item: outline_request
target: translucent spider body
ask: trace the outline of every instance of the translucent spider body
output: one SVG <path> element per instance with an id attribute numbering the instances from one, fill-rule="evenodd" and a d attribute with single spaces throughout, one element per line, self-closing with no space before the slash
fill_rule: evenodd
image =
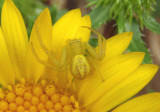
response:
<path id="1" fill-rule="evenodd" d="M 40 59 L 34 49 L 32 45 L 32 48 L 33 52 L 36 58 L 39 62 L 47 67 L 49 67 L 59 71 L 65 70 L 69 70 L 70 68 L 70 72 L 75 79 L 83 79 L 90 73 L 91 69 L 91 63 L 96 69 L 96 63 L 95 65 L 94 60 L 98 60 L 99 61 L 103 59 L 105 55 L 106 41 L 104 37 L 99 33 L 93 29 L 85 26 L 82 27 L 90 30 L 96 34 L 98 38 L 98 45 L 96 50 L 94 47 L 93 47 L 87 42 L 82 42 L 81 39 L 75 39 L 67 40 L 67 44 L 64 47 L 62 51 L 62 54 L 61 61 L 58 61 L 52 54 L 45 46 L 42 41 L 38 30 L 36 26 L 36 28 L 37 36 L 40 43 L 40 45 L 45 52 L 52 61 L 53 63 L 53 65 L 50 64 Z M 100 75 L 102 79 L 103 81 L 103 77 Z"/>
<path id="2" fill-rule="evenodd" d="M 86 43 L 81 42 L 81 40 L 79 39 L 72 39 L 74 40 L 69 40 L 67 41 L 67 45 L 65 46 L 68 50 L 71 57 L 70 61 L 71 63 L 70 67 L 70 71 L 74 78 L 78 79 L 82 79 L 86 77 L 89 74 L 90 70 L 90 66 L 85 56 L 86 54 Z"/>

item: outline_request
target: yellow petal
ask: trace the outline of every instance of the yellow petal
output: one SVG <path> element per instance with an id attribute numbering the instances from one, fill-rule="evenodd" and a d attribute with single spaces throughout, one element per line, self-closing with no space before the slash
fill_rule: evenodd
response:
<path id="1" fill-rule="evenodd" d="M 143 59 L 144 55 L 144 53 L 140 52 L 131 52 L 133 53 L 129 53 L 122 55 L 118 56 L 109 60 L 105 63 L 101 64 L 97 70 L 97 71 L 93 71 L 96 72 L 92 74 L 92 72 L 87 78 L 82 81 L 79 81 L 78 86 L 79 86 L 78 93 L 80 95 L 78 95 L 80 99 L 83 104 L 83 105 L 87 105 L 94 101 L 111 89 L 115 86 L 117 85 L 123 80 L 130 74 L 135 70 L 137 69 L 137 68 L 141 63 Z M 99 74 L 98 70 L 102 73 L 103 77 L 105 80 L 103 83 L 102 80 L 99 76 L 101 74 Z M 85 95 L 84 93 L 85 91 Z"/>
<path id="2" fill-rule="evenodd" d="M 102 96 L 89 106 L 87 107 L 90 111 L 95 112 L 103 112 L 108 111 L 114 108 L 118 105 L 122 103 L 133 96 L 134 95 L 144 87 L 153 77 L 157 71 L 158 70 L 158 66 L 157 65 L 149 64 L 144 64 L 146 65 L 141 65 L 136 71 L 129 76 L 123 80 L 109 91 L 107 92 Z M 126 70 L 128 70 L 127 68 Z"/>
<path id="3" fill-rule="evenodd" d="M 135 98 L 123 104 L 111 112 L 159 112 L 160 110 L 160 93 L 148 93 L 150 94 L 146 94 Z"/>
<path id="4" fill-rule="evenodd" d="M 7 87 L 5 86 L 8 86 L 8 84 L 12 84 L 13 85 L 15 80 L 15 76 L 13 70 L 11 66 L 11 62 L 9 56 L 6 44 L 4 38 L 3 33 L 2 35 L 1 26 L 0 28 L 0 82 L 3 86 Z"/>
<path id="5" fill-rule="evenodd" d="M 144 57 L 144 53 L 140 52 L 139 53 L 135 52 L 136 53 L 132 52 L 134 53 L 128 53 L 128 57 L 126 56 L 120 57 L 120 60 L 116 61 L 118 60 L 111 60 L 107 62 L 111 62 L 109 63 L 104 63 L 104 65 L 101 65 L 102 69 L 104 69 L 103 72 L 103 74 L 106 74 L 108 78 L 107 79 L 107 80 L 100 85 L 98 86 L 100 87 L 94 88 L 90 91 L 92 91 L 89 96 L 90 97 L 86 97 L 85 104 L 83 105 L 85 105 L 89 104 L 97 99 L 101 96 L 105 94 L 106 92 L 110 90 L 115 86 L 117 85 L 135 70 L 141 63 Z M 113 65 L 111 67 L 110 63 L 112 62 Z M 113 64 L 113 62 L 114 62 L 116 63 Z M 126 70 L 127 68 L 127 72 Z M 113 76 L 110 76 L 111 75 Z"/>
<path id="6" fill-rule="evenodd" d="M 28 38 L 27 33 L 23 19 L 19 11 L 16 7 L 12 1 L 13 0 L 5 0 L 2 10 L 2 15 L 1 19 L 2 31 L 4 35 L 6 42 L 9 53 L 9 55 L 11 59 L 14 69 L 17 74 L 17 78 L 20 78 L 20 74 L 22 74 L 24 73 L 26 56 L 28 40 L 27 40 Z"/>
<path id="7" fill-rule="evenodd" d="M 82 27 L 82 26 L 86 26 L 91 27 L 91 22 L 90 17 L 91 16 L 87 15 L 83 17 L 82 17 L 79 27 L 74 37 L 77 38 L 81 38 L 82 40 L 83 41 L 88 42 L 90 35 L 91 30 L 90 32 L 90 30 Z"/>
<path id="8" fill-rule="evenodd" d="M 114 36 L 106 40 L 106 54 L 104 60 L 104 61 L 115 56 L 122 54 L 126 49 L 130 43 L 133 35 L 133 32 L 124 32 L 126 33 L 122 33 Z"/>
<path id="9" fill-rule="evenodd" d="M 82 41 L 87 40 L 88 40 L 90 32 L 88 29 L 82 29 L 81 26 L 89 26 L 89 28 L 91 24 L 89 16 L 86 16 L 82 18 L 81 15 L 80 9 L 75 9 L 73 10 L 72 10 L 67 13 L 61 18 L 57 21 L 53 27 L 52 34 L 52 47 L 53 51 L 57 54 L 54 54 L 58 57 L 56 58 L 60 58 L 63 46 L 66 45 L 66 41 L 69 39 L 77 38 L 81 37 L 82 39 Z"/>
<path id="10" fill-rule="evenodd" d="M 39 58 L 46 62 L 47 64 L 48 57 L 45 53 L 43 49 L 41 47 L 39 43 L 39 42 L 35 28 L 37 25 L 37 29 L 41 39 L 42 39 L 43 43 L 47 48 L 49 51 L 51 46 L 52 29 L 52 25 L 50 13 L 48 8 L 44 10 L 39 16 L 35 22 L 35 23 L 32 30 L 30 39 L 29 43 L 30 43 L 29 45 L 33 44 L 33 48 L 34 48 L 36 53 L 38 54 Z M 44 66 L 38 62 L 34 55 L 33 54 L 33 50 L 32 52 L 31 46 L 29 46 L 28 57 L 28 63 L 29 61 L 27 68 L 28 68 L 27 71 L 27 75 L 28 73 L 27 79 L 32 80 L 34 80 L 34 82 L 38 81 L 41 76 L 44 69 Z"/>

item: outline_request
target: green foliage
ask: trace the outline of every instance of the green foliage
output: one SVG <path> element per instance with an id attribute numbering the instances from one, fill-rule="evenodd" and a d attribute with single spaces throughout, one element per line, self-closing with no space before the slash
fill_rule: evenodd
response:
<path id="1" fill-rule="evenodd" d="M 146 15 L 148 14 L 144 14 L 142 15 L 144 19 L 143 18 L 144 24 L 144 25 L 150 30 L 155 33 L 156 33 L 160 34 L 160 24 L 156 22 L 154 18 L 150 16 Z"/>
<path id="2" fill-rule="evenodd" d="M 96 9 L 93 9 L 89 15 L 90 15 L 92 23 L 92 27 L 94 28 L 98 28 L 99 27 L 107 21 L 108 21 L 109 17 L 109 12 L 108 11 L 110 8 L 109 4 L 108 6 L 105 7 L 105 6 L 94 8 Z"/>
<path id="3" fill-rule="evenodd" d="M 157 17 L 156 18 L 160 16 L 160 6 L 157 4 L 160 4 L 160 0 L 156 0 L 156 4 L 158 5 L 155 5 L 154 9 L 155 7 L 155 11 L 153 12 L 152 13 L 153 17 Z"/>
<path id="4" fill-rule="evenodd" d="M 91 46 L 96 47 L 98 45 L 98 41 L 97 38 L 90 38 L 89 43 Z"/>
<path id="5" fill-rule="evenodd" d="M 67 10 L 60 10 L 58 9 L 56 4 L 53 4 L 50 8 L 51 18 L 52 16 L 52 22 L 53 24 L 67 12 Z"/>
<path id="6" fill-rule="evenodd" d="M 155 21 L 153 17 L 152 18 L 150 12 L 154 10 L 153 5 L 156 4 L 155 0 L 87 0 L 88 2 L 87 7 L 92 7 L 93 9 L 90 13 L 91 18 L 92 22 L 92 26 L 93 28 L 97 28 L 101 26 L 103 24 L 110 21 L 111 20 L 115 20 L 116 22 L 117 28 L 117 32 L 120 33 L 127 31 L 131 31 L 134 33 L 132 42 L 131 43 L 128 49 L 128 51 L 141 51 L 146 53 L 143 63 L 152 63 L 152 58 L 151 60 L 150 54 L 147 48 L 146 47 L 144 42 L 141 37 L 142 37 L 142 34 L 140 33 L 140 29 L 143 29 L 144 25 L 146 27 L 153 32 L 160 34 L 160 24 Z"/>
<path id="7" fill-rule="evenodd" d="M 124 30 L 125 19 L 124 18 L 124 11 L 121 11 L 119 14 L 119 15 L 116 22 L 117 22 L 118 32 L 118 33 L 122 33 Z"/>
<path id="8" fill-rule="evenodd" d="M 146 47 L 144 42 L 141 37 L 142 37 L 142 34 L 141 34 L 139 25 L 136 20 L 133 20 L 132 26 L 129 22 L 130 21 L 126 21 L 125 24 L 125 30 L 123 30 L 127 32 L 131 31 L 134 32 L 132 41 L 131 42 L 127 50 L 128 51 L 130 52 L 137 51 L 145 52 L 145 56 L 143 62 L 143 63 L 148 64 L 148 63 L 152 63 L 152 59 L 150 55 L 149 51 Z"/>
<path id="9" fill-rule="evenodd" d="M 24 1 L 18 0 L 13 0 L 13 1 L 20 11 L 24 19 L 27 29 L 28 35 L 30 35 L 32 28 L 33 25 L 35 20 L 36 20 L 37 17 L 43 10 L 46 6 L 44 4 L 43 5 L 41 1 L 37 0 L 22 0 Z"/>
<path id="10" fill-rule="evenodd" d="M 156 4 L 155 0 L 88 0 L 89 3 L 88 3 L 87 7 L 95 5 L 95 8 L 101 7 L 105 7 L 110 6 L 109 10 L 108 11 L 109 15 L 109 19 L 116 19 L 120 17 L 119 12 L 120 14 L 122 10 L 124 14 L 123 13 L 124 19 L 129 19 L 131 24 L 132 22 L 133 17 L 136 18 L 137 18 L 138 22 L 139 20 L 141 24 L 141 28 L 143 25 L 143 20 L 142 16 L 143 12 L 145 12 L 149 14 L 150 9 L 151 10 L 155 10 L 154 9 L 152 6 L 152 4 Z M 133 16 L 135 15 L 136 15 L 138 16 Z M 101 13 L 100 11 L 99 13 Z"/>
<path id="11" fill-rule="evenodd" d="M 2 7 L 4 0 L 0 0 L 0 25 L 1 23 L 1 13 Z"/>
<path id="12" fill-rule="evenodd" d="M 126 19 L 127 21 L 129 20 L 132 25 L 132 19 L 135 18 L 136 18 L 139 23 L 140 21 L 140 25 L 142 29 L 144 24 L 148 29 L 149 29 L 154 32 L 159 33 L 160 28 L 159 27 L 160 25 L 157 23 L 155 21 L 150 15 L 150 11 L 155 9 L 153 8 L 153 4 L 156 4 L 155 0 L 86 0 L 89 2 L 87 6 L 88 7 L 95 6 L 91 12 L 90 14 L 94 28 L 98 28 L 100 26 L 104 23 L 107 22 L 112 19 L 116 20 L 116 22 L 118 26 L 118 32 L 120 33 L 124 31 L 124 26 Z"/>

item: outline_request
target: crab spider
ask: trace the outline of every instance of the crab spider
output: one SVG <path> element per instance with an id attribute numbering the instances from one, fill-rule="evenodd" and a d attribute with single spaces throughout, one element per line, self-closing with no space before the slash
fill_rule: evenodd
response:
<path id="1" fill-rule="evenodd" d="M 99 33 L 93 29 L 89 27 L 83 26 L 83 28 L 86 28 L 96 34 L 98 38 L 98 44 L 97 49 L 93 48 L 88 42 L 82 42 L 81 39 L 75 39 L 67 40 L 67 42 L 65 46 L 63 47 L 61 61 L 58 61 L 54 56 L 46 47 L 42 41 L 37 26 L 35 28 L 36 30 L 38 39 L 41 47 L 45 52 L 50 60 L 52 60 L 53 64 L 53 65 L 46 62 L 40 59 L 33 47 L 33 46 L 31 43 L 33 53 L 35 56 L 38 62 L 46 66 L 47 67 L 54 69 L 58 71 L 69 70 L 70 68 L 70 73 L 72 74 L 73 78 L 78 79 L 83 79 L 90 73 L 91 69 L 91 65 L 93 65 L 95 69 L 97 67 L 93 60 L 97 60 L 99 61 L 103 60 L 104 56 L 105 56 L 106 42 L 105 38 Z M 102 76 L 101 73 L 99 73 L 102 80 L 103 82 L 104 80 Z"/>

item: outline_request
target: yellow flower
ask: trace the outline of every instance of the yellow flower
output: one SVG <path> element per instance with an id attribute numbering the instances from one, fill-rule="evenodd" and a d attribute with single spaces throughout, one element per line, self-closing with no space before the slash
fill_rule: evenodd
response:
<path id="1" fill-rule="evenodd" d="M 142 52 L 123 53 L 130 43 L 132 36 L 132 32 L 123 33 L 106 40 L 106 51 L 105 58 L 99 63 L 98 68 L 104 78 L 104 82 L 100 79 L 98 70 L 94 70 L 83 80 L 75 80 L 75 89 L 69 89 L 68 91 L 63 88 L 61 84 L 65 84 L 65 77 L 59 77 L 67 75 L 64 72 L 60 73 L 52 69 L 47 68 L 38 62 L 31 48 L 31 43 L 32 43 L 36 52 L 41 59 L 49 63 L 48 57 L 40 45 L 37 37 L 36 26 L 38 29 L 42 40 L 48 50 L 55 53 L 54 56 L 60 60 L 62 49 L 68 39 L 79 38 L 81 37 L 83 41 L 87 42 L 91 32 L 87 29 L 82 28 L 82 26 L 92 27 L 89 15 L 81 17 L 81 13 L 79 9 L 72 10 L 66 14 L 52 26 L 50 14 L 48 9 L 45 9 L 38 17 L 33 27 L 29 42 L 28 39 L 26 28 L 21 14 L 11 0 L 5 0 L 3 5 L 1 18 L 0 37 L 0 82 L 3 86 L 0 92 L 0 112 L 61 112 L 105 112 L 113 109 L 134 95 L 144 87 L 152 78 L 158 69 L 158 66 L 151 64 L 145 64 L 141 65 L 144 55 Z M 141 112 L 145 111 L 150 112 L 158 112 L 160 101 L 160 93 L 152 93 L 129 101 L 116 109 L 112 112 Z"/>

